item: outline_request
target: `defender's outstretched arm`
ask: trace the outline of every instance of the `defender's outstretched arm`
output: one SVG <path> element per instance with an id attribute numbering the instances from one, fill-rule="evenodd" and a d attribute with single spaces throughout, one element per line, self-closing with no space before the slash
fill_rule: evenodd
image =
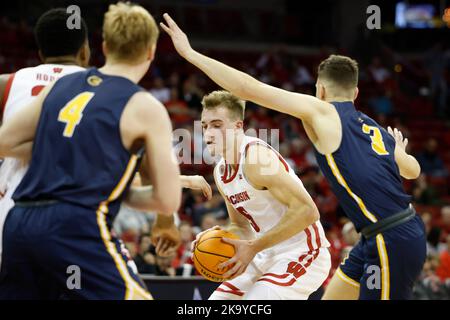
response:
<path id="1" fill-rule="evenodd" d="M 308 95 L 290 92 L 265 84 L 242 72 L 197 52 L 191 47 L 187 37 L 168 14 L 163 14 L 167 24 L 160 23 L 161 26 L 170 36 L 178 53 L 188 61 L 196 66 L 209 76 L 214 82 L 242 99 L 251 101 L 277 111 L 289 114 L 303 120 L 307 120 L 318 115 L 329 112 L 333 108 L 330 104 L 315 97 Z"/>

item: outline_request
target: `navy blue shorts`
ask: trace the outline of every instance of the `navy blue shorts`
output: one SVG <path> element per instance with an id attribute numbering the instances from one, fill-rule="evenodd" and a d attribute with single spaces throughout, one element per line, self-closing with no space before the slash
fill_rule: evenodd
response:
<path id="1" fill-rule="evenodd" d="M 104 213 L 66 203 L 56 203 L 54 204 L 29 207 L 15 206 L 9 213 L 4 225 L 2 266 L 0 274 L 0 299 L 115 299 L 153 299 L 136 272 L 133 261 L 129 257 L 121 242 L 111 235 L 109 217 Z"/>
<path id="2" fill-rule="evenodd" d="M 426 257 L 426 237 L 424 225 L 420 217 L 416 215 L 412 220 L 400 225 L 369 239 L 362 238 L 349 253 L 348 257 L 344 259 L 336 273 L 344 281 L 360 289 L 360 300 L 380 300 L 392 299 L 396 300 L 411 299 L 413 286 L 423 267 Z"/>

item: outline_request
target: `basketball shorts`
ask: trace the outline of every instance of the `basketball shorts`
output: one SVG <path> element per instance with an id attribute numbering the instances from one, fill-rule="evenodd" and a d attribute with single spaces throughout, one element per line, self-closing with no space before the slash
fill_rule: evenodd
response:
<path id="1" fill-rule="evenodd" d="M 297 250 L 288 250 L 284 252 L 278 252 L 275 254 L 267 254 L 263 252 L 257 254 L 244 273 L 233 279 L 222 283 L 208 299 L 213 300 L 307 300 L 310 295 L 318 289 L 328 277 L 331 265 L 331 258 L 328 248 L 321 248 L 306 252 L 300 252 Z"/>
<path id="2" fill-rule="evenodd" d="M 10 211 L 5 221 L 3 239 L 3 260 L 0 275 L 0 299 L 104 299 L 108 300 L 131 299 L 153 299 L 136 272 L 135 266 L 120 241 L 111 235 L 110 226 L 104 213 L 75 205 L 60 202 L 51 204 L 25 207 L 17 205 Z"/>
<path id="3" fill-rule="evenodd" d="M 400 300 L 412 298 L 412 291 L 414 283 L 419 276 L 426 258 L 426 233 L 421 218 L 417 216 L 407 222 L 368 239 L 362 237 L 341 264 L 336 273 L 339 278 L 347 283 L 360 289 L 360 300 L 386 300 L 391 299 Z"/>

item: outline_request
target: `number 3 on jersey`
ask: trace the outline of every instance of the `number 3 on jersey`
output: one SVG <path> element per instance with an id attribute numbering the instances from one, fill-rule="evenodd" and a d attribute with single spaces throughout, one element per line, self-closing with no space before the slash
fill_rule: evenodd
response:
<path id="1" fill-rule="evenodd" d="M 374 126 L 369 126 L 363 123 L 362 127 L 362 131 L 366 134 L 370 135 L 370 136 L 372 143 L 372 148 L 377 154 L 382 155 L 387 155 L 390 153 L 386 150 L 382 135 L 379 128 L 378 128 Z"/>
<path id="2" fill-rule="evenodd" d="M 94 92 L 84 92 L 79 94 L 67 103 L 60 111 L 58 117 L 58 121 L 62 122 L 66 124 L 63 134 L 64 137 L 72 138 L 76 127 L 81 121 L 83 116 L 83 112 L 87 105 L 94 96 Z"/>

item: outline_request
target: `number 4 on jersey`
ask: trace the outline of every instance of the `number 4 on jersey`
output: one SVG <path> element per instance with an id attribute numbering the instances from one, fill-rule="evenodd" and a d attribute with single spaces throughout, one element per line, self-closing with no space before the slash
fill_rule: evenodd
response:
<path id="1" fill-rule="evenodd" d="M 84 92 L 79 94 L 67 103 L 59 112 L 58 121 L 62 122 L 67 124 L 66 125 L 62 136 L 70 138 L 73 136 L 76 126 L 80 123 L 83 116 L 83 112 L 85 108 L 94 95 L 94 93 L 90 92 Z"/>

